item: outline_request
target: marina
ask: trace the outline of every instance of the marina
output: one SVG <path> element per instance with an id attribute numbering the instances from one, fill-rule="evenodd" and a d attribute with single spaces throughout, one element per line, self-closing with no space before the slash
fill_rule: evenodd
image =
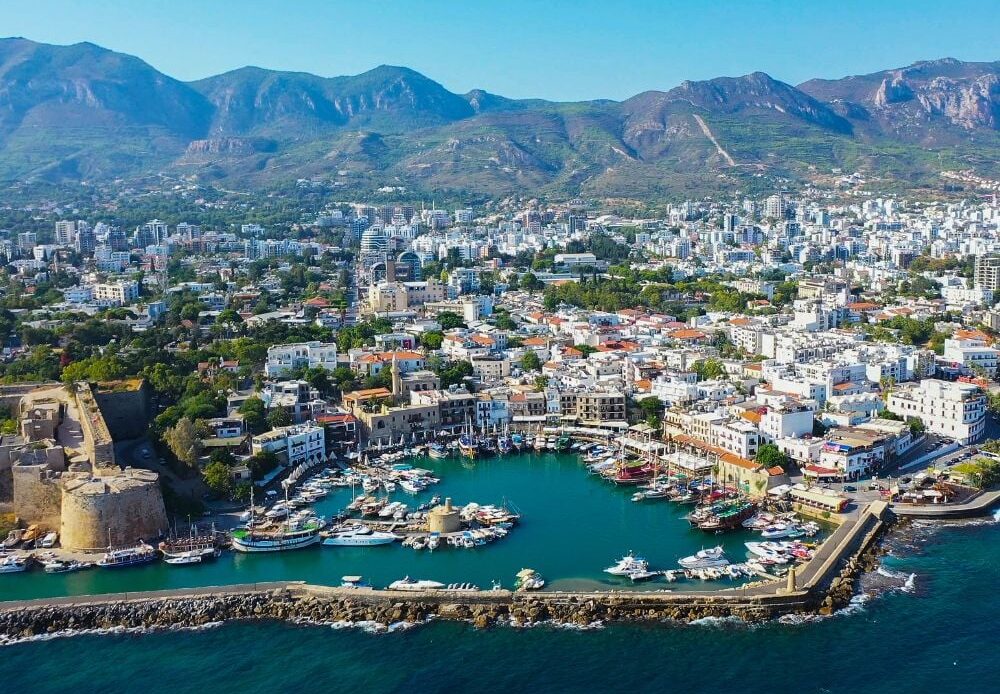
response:
<path id="1" fill-rule="evenodd" d="M 306 482 L 288 500 L 310 496 L 310 502 L 286 509 L 302 525 L 283 540 L 306 545 L 293 552 L 269 551 L 277 541 L 258 530 L 255 552 L 226 551 L 214 561 L 151 562 L 119 571 L 78 571 L 55 575 L 35 570 L 4 576 L 5 597 L 12 599 L 301 579 L 319 585 L 336 585 L 342 575 L 358 575 L 381 588 L 407 576 L 449 584 L 514 587 L 518 573 L 528 565 L 544 577 L 545 590 L 693 590 L 724 588 L 778 576 L 780 571 L 744 571 L 698 577 L 684 572 L 678 561 L 708 547 L 721 546 L 734 564 L 743 564 L 754 557 L 743 543 L 763 540 L 759 531 L 742 527 L 721 535 L 710 535 L 691 525 L 687 517 L 696 507 L 664 500 L 635 504 L 630 498 L 636 487 L 619 487 L 589 473 L 580 452 L 537 451 L 525 445 L 522 453 L 466 458 L 453 454 L 443 459 L 424 457 L 389 460 L 379 469 L 391 471 L 397 484 L 391 493 L 360 465 L 351 477 L 322 472 L 320 477 L 339 481 L 322 486 Z M 450 532 L 413 531 L 424 526 L 427 512 L 451 498 L 459 514 L 475 522 Z M 656 573 L 637 580 L 604 572 L 609 562 L 632 548 L 646 557 Z M 204 534 L 201 539 L 174 539 L 172 545 L 180 555 L 208 547 Z M 401 481 L 437 479 L 414 493 L 403 489 Z M 381 509 L 364 516 L 362 498 L 377 499 Z M 379 513 L 392 503 L 406 506 L 400 518 Z M 342 520 L 352 502 L 358 506 L 353 520 Z M 235 543 L 245 543 L 250 531 L 236 531 Z M 517 515 L 515 527 L 505 527 L 511 519 L 504 513 Z M 359 487 L 364 481 L 373 489 L 369 494 Z M 286 522 L 272 517 L 272 526 Z M 175 567 L 196 563 L 184 571 Z"/>

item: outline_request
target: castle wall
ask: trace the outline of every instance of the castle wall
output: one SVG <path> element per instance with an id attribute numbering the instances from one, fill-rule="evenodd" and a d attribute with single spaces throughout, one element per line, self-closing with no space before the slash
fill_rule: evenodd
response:
<path id="1" fill-rule="evenodd" d="M 137 382 L 133 381 L 126 382 L 100 383 L 95 394 L 96 400 L 112 437 L 116 440 L 124 440 L 138 438 L 146 434 L 150 418 L 150 389 L 143 379 Z"/>
<path id="2" fill-rule="evenodd" d="M 127 470 L 122 473 L 104 477 L 68 479 L 64 486 L 62 502 L 61 542 L 63 547 L 77 550 L 106 548 L 109 544 L 116 547 L 134 544 L 139 539 L 152 539 L 165 533 L 169 527 L 156 473 L 141 470 Z"/>
<path id="3" fill-rule="evenodd" d="M 52 475 L 41 465 L 14 465 L 12 471 L 14 511 L 22 523 L 28 525 L 35 523 L 49 530 L 54 530 L 60 527 L 62 494 L 59 478 Z"/>

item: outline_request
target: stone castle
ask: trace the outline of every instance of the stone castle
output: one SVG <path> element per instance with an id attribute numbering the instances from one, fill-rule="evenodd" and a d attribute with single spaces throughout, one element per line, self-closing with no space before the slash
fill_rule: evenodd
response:
<path id="1" fill-rule="evenodd" d="M 44 530 L 58 530 L 63 548 L 75 550 L 93 550 L 132 544 L 139 539 L 150 539 L 164 534 L 168 526 L 158 475 L 152 471 L 118 467 L 116 462 L 113 438 L 91 384 L 77 383 L 67 387 L 57 384 L 0 387 L 0 405 L 6 406 L 18 422 L 19 433 L 0 437 L 0 512 L 13 513 L 22 526 L 35 524 Z M 113 395 L 105 400 L 114 411 L 146 412 L 146 394 L 142 382 L 126 383 L 107 388 Z"/>

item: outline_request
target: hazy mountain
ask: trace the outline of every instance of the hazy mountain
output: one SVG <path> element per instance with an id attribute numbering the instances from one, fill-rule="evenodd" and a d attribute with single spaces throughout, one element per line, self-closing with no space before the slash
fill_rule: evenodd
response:
<path id="1" fill-rule="evenodd" d="M 166 76 L 140 60 L 89 44 L 52 46 L 21 39 L 0 39 L 0 179 L 101 180 L 167 172 L 257 187 L 311 175 L 336 178 L 345 188 L 365 191 L 384 184 L 401 184 L 417 190 L 452 190 L 484 195 L 516 191 L 642 197 L 705 192 L 735 183 L 746 186 L 773 177 L 806 179 L 829 173 L 835 167 L 864 170 L 909 185 L 935 180 L 939 169 L 973 165 L 986 174 L 995 173 L 1000 149 L 1000 63 L 964 63 L 950 59 L 917 63 L 905 68 L 835 80 L 811 80 L 795 88 L 762 73 L 685 83 L 665 91 L 648 91 L 621 102 L 603 100 L 573 103 L 510 99 L 477 89 L 461 96 L 409 68 L 382 66 L 357 76 L 329 77 L 248 67 L 186 84 Z"/>

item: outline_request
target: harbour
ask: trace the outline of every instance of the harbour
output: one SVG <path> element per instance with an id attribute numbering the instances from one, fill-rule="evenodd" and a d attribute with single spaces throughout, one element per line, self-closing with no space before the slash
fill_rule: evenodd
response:
<path id="1" fill-rule="evenodd" d="M 475 501 L 484 507 L 517 508 L 519 520 L 502 539 L 469 548 L 453 546 L 444 539 L 435 551 L 416 551 L 397 540 L 386 546 L 315 546 L 279 553 L 224 552 L 219 558 L 189 567 L 177 567 L 158 562 L 118 571 L 90 570 L 54 575 L 35 570 L 3 577 L 4 598 L 19 599 L 277 581 L 302 581 L 319 585 L 338 585 L 344 575 L 361 575 L 373 586 L 384 586 L 407 575 L 446 584 L 467 583 L 487 589 L 496 583 L 512 589 L 517 573 L 529 566 L 546 579 L 546 590 L 569 591 L 668 589 L 676 591 L 731 588 L 761 577 L 725 578 L 714 581 L 633 581 L 603 571 L 630 550 L 643 555 L 658 570 L 679 569 L 678 560 L 706 548 L 721 546 L 735 564 L 751 557 L 744 543 L 762 539 L 759 533 L 744 529 L 720 535 L 709 535 L 691 526 L 686 517 L 694 507 L 661 500 L 636 503 L 630 499 L 635 488 L 620 488 L 588 473 L 578 454 L 532 451 L 471 461 L 455 456 L 446 459 L 416 458 L 405 464 L 431 471 L 442 481 L 414 494 L 398 488 L 390 496 L 393 501 L 406 504 L 411 511 L 445 496 L 460 507 Z M 310 506 L 317 515 L 333 519 L 362 494 L 362 490 L 340 485 Z M 377 531 L 406 536 L 406 520 L 361 518 L 359 522 Z M 426 539 L 429 533 L 414 533 Z"/>

